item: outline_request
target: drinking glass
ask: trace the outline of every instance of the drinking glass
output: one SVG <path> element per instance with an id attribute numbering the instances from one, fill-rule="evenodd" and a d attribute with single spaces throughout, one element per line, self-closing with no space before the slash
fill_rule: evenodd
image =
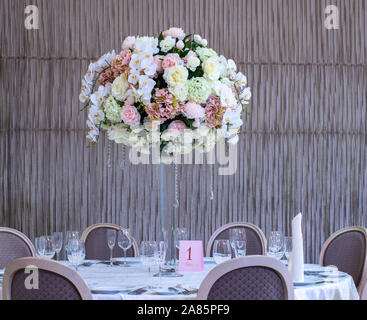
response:
<path id="1" fill-rule="evenodd" d="M 280 260 L 284 254 L 284 247 L 283 249 L 284 244 L 284 240 L 281 232 L 279 231 L 272 231 L 270 234 L 268 241 L 268 255 L 276 258 Z"/>
<path id="2" fill-rule="evenodd" d="M 42 248 L 41 254 L 43 257 L 52 259 L 54 257 L 55 253 L 55 251 L 53 243 L 53 237 L 50 235 L 44 235 L 46 236 L 41 236 L 39 240 Z"/>
<path id="3" fill-rule="evenodd" d="M 188 233 L 187 228 L 176 228 L 174 231 L 174 240 L 175 246 L 178 250 L 179 248 L 179 242 L 183 240 L 188 240 Z"/>
<path id="4" fill-rule="evenodd" d="M 66 254 L 67 255 L 69 241 L 72 239 L 80 239 L 79 231 L 75 231 L 69 230 L 70 231 L 66 231 L 65 244 L 65 249 L 64 247 Z"/>
<path id="5" fill-rule="evenodd" d="M 126 229 L 120 230 L 118 234 L 118 244 L 120 248 L 124 251 L 124 262 L 122 266 L 127 267 L 131 267 L 129 266 L 131 265 L 127 264 L 126 257 L 126 253 L 128 249 L 132 246 L 132 242 L 131 238 L 129 234 L 129 230 L 127 227 Z"/>
<path id="6" fill-rule="evenodd" d="M 142 264 L 148 267 L 148 271 L 150 274 L 150 269 L 153 264 L 154 266 L 155 261 L 154 260 L 158 253 L 158 247 L 156 241 L 143 241 L 141 242 L 140 251 L 140 257 Z"/>
<path id="7" fill-rule="evenodd" d="M 110 249 L 110 266 L 113 266 L 113 249 L 115 245 L 116 241 L 116 230 L 112 229 L 107 229 L 107 242 L 108 246 Z"/>
<path id="8" fill-rule="evenodd" d="M 290 253 L 291 255 L 292 249 L 292 237 L 284 237 L 284 251 L 286 258 L 289 264 Z"/>
<path id="9" fill-rule="evenodd" d="M 229 240 L 215 240 L 214 243 L 213 255 L 214 261 L 218 264 L 219 264 L 226 261 L 231 259 L 232 255 L 231 247 L 230 244 Z"/>
<path id="10" fill-rule="evenodd" d="M 67 246 L 67 257 L 70 263 L 75 267 L 76 271 L 78 271 L 78 266 L 83 263 L 83 262 L 85 258 L 85 245 L 83 241 L 79 239 L 70 239 Z"/>
<path id="11" fill-rule="evenodd" d="M 159 286 L 161 286 L 161 280 L 162 272 L 162 268 L 165 262 L 167 249 L 167 245 L 164 241 L 160 241 L 159 244 L 159 251 L 158 249 L 155 253 L 155 264 L 158 265 L 159 269 L 158 275 L 159 278 Z M 157 276 L 157 275 L 153 275 L 156 276 Z"/>
<path id="12" fill-rule="evenodd" d="M 54 247 L 56 254 L 56 260 L 59 260 L 59 254 L 62 248 L 63 242 L 63 233 L 61 232 L 54 232 L 53 235 L 53 241 Z"/>
<path id="13" fill-rule="evenodd" d="M 231 246 L 234 252 L 234 257 L 245 256 L 246 254 L 246 230 L 243 228 L 233 228 L 229 230 L 229 238 Z"/>
<path id="14" fill-rule="evenodd" d="M 43 257 L 43 254 L 45 250 L 45 239 L 41 237 L 36 237 L 35 239 L 35 243 L 36 253 L 38 257 Z"/>

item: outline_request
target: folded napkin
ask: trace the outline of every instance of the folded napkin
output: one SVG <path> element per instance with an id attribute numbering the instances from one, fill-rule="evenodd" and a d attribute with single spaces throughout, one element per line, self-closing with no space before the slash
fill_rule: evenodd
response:
<path id="1" fill-rule="evenodd" d="M 293 277 L 294 282 L 304 282 L 304 265 L 303 240 L 301 224 L 302 218 L 302 214 L 300 213 L 295 217 L 293 218 L 292 223 L 292 251 L 289 264 L 289 269 Z"/>

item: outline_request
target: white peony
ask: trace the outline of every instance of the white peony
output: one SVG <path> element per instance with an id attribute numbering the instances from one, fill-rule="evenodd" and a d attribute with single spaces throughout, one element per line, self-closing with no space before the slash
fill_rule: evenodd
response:
<path id="1" fill-rule="evenodd" d="M 165 69 L 164 75 L 163 76 L 168 85 L 168 86 L 173 87 L 179 86 L 185 84 L 188 78 L 188 71 L 184 66 L 180 65 L 176 65 L 176 66 L 169 68 Z"/>
<path id="2" fill-rule="evenodd" d="M 193 55 L 189 57 L 187 61 L 187 66 L 191 71 L 195 71 L 198 66 L 200 65 L 200 59 L 197 57 Z"/>
<path id="3" fill-rule="evenodd" d="M 169 87 L 169 91 L 173 94 L 178 101 L 183 102 L 187 100 L 188 90 L 187 85 L 185 84 L 181 85 L 178 85 L 174 87 Z"/>
<path id="4" fill-rule="evenodd" d="M 129 89 L 129 84 L 127 80 L 125 75 L 121 75 L 115 79 L 112 84 L 112 94 L 116 99 L 120 101 L 124 101 L 127 95 L 127 93 Z"/>
<path id="5" fill-rule="evenodd" d="M 218 61 L 215 57 L 210 57 L 212 58 L 208 58 L 203 64 L 203 66 L 204 76 L 210 80 L 215 81 L 219 79 L 221 71 L 219 62 Z"/>
<path id="6" fill-rule="evenodd" d="M 135 41 L 135 50 L 138 52 L 151 53 L 152 55 L 157 53 L 159 52 L 158 47 L 158 39 L 153 37 L 143 36 L 145 37 L 138 37 Z"/>
<path id="7" fill-rule="evenodd" d="M 160 42 L 160 46 L 162 51 L 164 52 L 168 52 L 170 50 L 175 46 L 176 40 L 170 36 L 167 36 L 165 39 Z"/>

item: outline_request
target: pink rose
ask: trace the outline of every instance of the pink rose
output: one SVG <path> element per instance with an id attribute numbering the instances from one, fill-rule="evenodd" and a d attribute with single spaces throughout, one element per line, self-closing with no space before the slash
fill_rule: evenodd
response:
<path id="1" fill-rule="evenodd" d="M 133 36 L 129 36 L 123 41 L 122 48 L 123 49 L 127 49 L 132 48 L 134 47 L 136 38 Z"/>
<path id="2" fill-rule="evenodd" d="M 180 120 L 174 120 L 169 124 L 168 129 L 173 131 L 181 135 L 187 127 L 186 126 L 184 122 Z"/>
<path id="3" fill-rule="evenodd" d="M 180 60 L 180 58 L 178 54 L 176 53 L 172 54 L 168 54 L 167 57 L 166 55 L 162 63 L 162 65 L 163 69 L 167 69 L 175 66 L 179 64 Z"/>
<path id="4" fill-rule="evenodd" d="M 180 40 L 182 40 L 185 36 L 185 35 L 184 31 L 180 28 L 174 27 L 172 27 L 166 31 L 163 32 L 163 35 L 165 39 L 167 36 L 171 36 L 172 38 L 176 38 Z"/>
<path id="5" fill-rule="evenodd" d="M 182 59 L 186 64 L 188 60 L 191 56 L 195 56 L 196 57 L 197 55 L 194 51 L 190 50 L 186 56 L 182 58 Z"/>
<path id="6" fill-rule="evenodd" d="M 156 72 L 158 72 L 158 73 L 163 71 L 162 63 L 162 59 L 161 61 L 160 56 L 154 56 L 153 58 L 155 65 L 156 63 L 157 69 L 156 67 Z"/>
<path id="7" fill-rule="evenodd" d="M 121 111 L 121 118 L 124 123 L 131 126 L 137 125 L 140 123 L 140 119 L 141 117 L 137 109 L 133 106 L 126 105 L 128 106 L 124 106 Z"/>
<path id="8" fill-rule="evenodd" d="M 198 104 L 194 102 L 189 102 L 184 105 L 182 113 L 188 118 L 191 119 L 196 119 L 203 118 L 205 115 L 205 109 Z"/>

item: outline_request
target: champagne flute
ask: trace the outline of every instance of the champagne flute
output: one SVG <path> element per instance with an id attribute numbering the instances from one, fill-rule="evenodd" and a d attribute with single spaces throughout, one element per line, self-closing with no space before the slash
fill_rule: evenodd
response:
<path id="1" fill-rule="evenodd" d="M 124 262 L 122 266 L 127 267 L 131 267 L 129 266 L 131 265 L 127 264 L 126 257 L 126 253 L 128 249 L 132 246 L 132 242 L 131 238 L 129 234 L 129 229 L 127 228 L 125 229 L 123 229 L 118 232 L 118 244 L 120 248 L 124 251 Z"/>
<path id="2" fill-rule="evenodd" d="M 112 229 L 107 229 L 107 242 L 108 246 L 110 249 L 110 265 L 112 268 L 113 264 L 113 249 L 115 245 L 116 241 L 116 230 Z"/>
<path id="3" fill-rule="evenodd" d="M 159 280 L 159 288 L 161 285 L 162 267 L 164 265 L 166 257 L 167 249 L 167 245 L 164 241 L 160 241 L 159 244 L 159 249 L 156 253 L 155 258 L 156 264 L 158 264 L 159 270 L 158 274 Z"/>
<path id="4" fill-rule="evenodd" d="M 70 239 L 68 243 L 67 257 L 70 263 L 75 266 L 76 271 L 78 271 L 78 266 L 83 263 L 83 262 L 85 258 L 85 245 L 83 241 L 79 239 Z"/>
<path id="5" fill-rule="evenodd" d="M 59 260 L 59 255 L 62 248 L 63 242 L 63 233 L 61 232 L 54 232 L 53 235 L 53 241 L 54 247 L 56 254 L 56 260 Z"/>
<path id="6" fill-rule="evenodd" d="M 213 255 L 214 261 L 218 264 L 219 264 L 226 261 L 231 259 L 232 256 L 231 247 L 229 240 L 215 240 L 214 243 Z"/>
<path id="7" fill-rule="evenodd" d="M 80 239 L 79 231 L 75 231 L 69 230 L 70 231 L 66 231 L 65 242 L 65 248 L 64 248 L 65 250 L 66 256 L 68 251 L 68 246 L 71 239 Z"/>
<path id="8" fill-rule="evenodd" d="M 289 263 L 289 259 L 292 251 L 292 237 L 284 237 L 284 253 L 286 257 L 288 263 Z"/>

